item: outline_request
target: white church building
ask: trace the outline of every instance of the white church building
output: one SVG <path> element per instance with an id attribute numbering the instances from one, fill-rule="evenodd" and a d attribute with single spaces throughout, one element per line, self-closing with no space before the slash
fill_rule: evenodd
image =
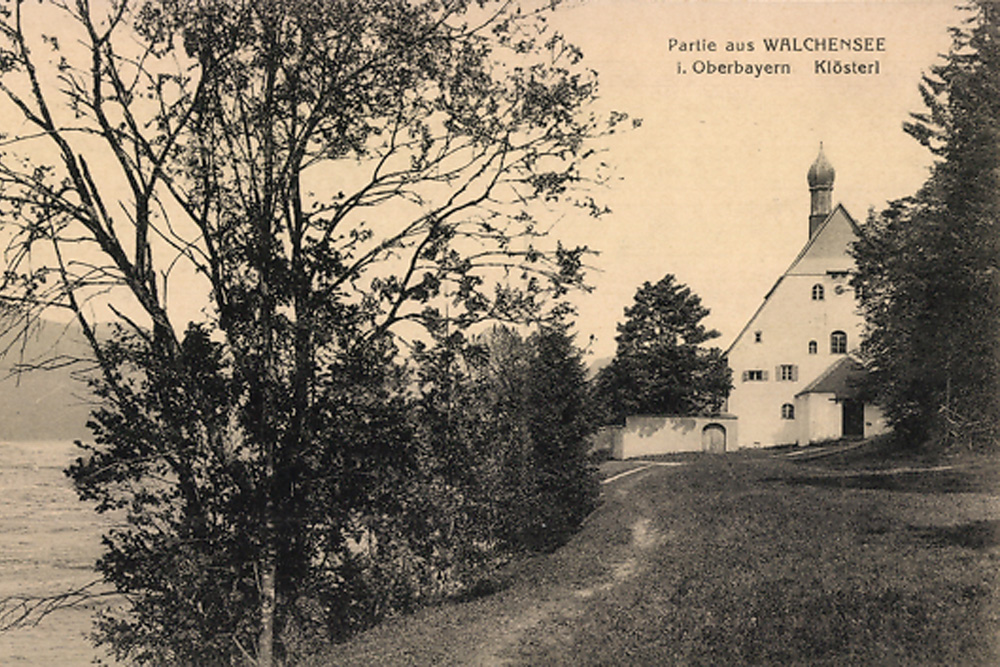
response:
<path id="1" fill-rule="evenodd" d="M 820 147 L 819 155 L 806 174 L 811 194 L 808 241 L 786 271 L 782 274 L 726 352 L 734 383 L 724 413 L 710 416 L 628 416 L 624 427 L 609 428 L 602 434 L 613 457 L 621 459 L 659 454 L 696 451 L 723 452 L 735 449 L 811 443 L 835 439 L 871 437 L 888 429 L 879 407 L 863 402 L 857 383 L 866 371 L 854 355 L 859 345 L 864 324 L 849 280 L 855 265 L 848 249 L 861 233 L 856 222 L 842 205 L 832 206 L 832 194 L 835 172 Z"/>
<path id="2" fill-rule="evenodd" d="M 811 196 L 809 239 L 794 261 L 766 295 L 761 305 L 725 352 L 734 377 L 726 411 L 738 418 L 738 442 L 729 442 L 730 449 L 788 444 L 804 444 L 831 439 L 868 437 L 886 431 L 885 421 L 878 407 L 861 401 L 856 383 L 865 370 L 852 355 L 859 345 L 863 324 L 849 280 L 855 264 L 848 250 L 860 233 L 857 223 L 842 205 L 832 206 L 832 194 L 835 172 L 821 148 L 807 175 Z"/>

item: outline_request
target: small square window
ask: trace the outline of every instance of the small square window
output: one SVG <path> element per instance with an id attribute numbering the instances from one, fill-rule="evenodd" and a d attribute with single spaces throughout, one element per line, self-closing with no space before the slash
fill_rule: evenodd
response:
<path id="1" fill-rule="evenodd" d="M 778 367 L 778 378 L 782 381 L 797 381 L 797 367 L 792 364 L 783 364 Z"/>
<path id="2" fill-rule="evenodd" d="M 743 377 L 744 381 L 765 381 L 767 378 L 767 373 L 763 370 L 755 369 L 753 370 L 748 370 L 743 372 Z"/>
<path id="3" fill-rule="evenodd" d="M 754 334 L 754 342 L 757 343 L 761 343 L 762 341 L 762 332 L 760 331 L 755 331 Z"/>

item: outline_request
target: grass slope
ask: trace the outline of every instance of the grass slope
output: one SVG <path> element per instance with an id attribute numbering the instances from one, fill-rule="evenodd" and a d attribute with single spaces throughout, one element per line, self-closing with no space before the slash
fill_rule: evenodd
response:
<path id="1" fill-rule="evenodd" d="M 389 622 L 319 657 L 316 664 L 371 665 L 562 665 L 761 664 L 1000 665 L 1000 570 L 1000 501 L 996 463 L 985 459 L 915 472 L 916 462 L 877 470 L 856 453 L 851 456 L 798 462 L 778 456 L 732 454 L 695 460 L 682 467 L 654 466 L 605 485 L 603 504 L 571 542 L 555 553 L 528 561 L 511 574 L 511 587 L 487 598 L 435 608 Z"/>

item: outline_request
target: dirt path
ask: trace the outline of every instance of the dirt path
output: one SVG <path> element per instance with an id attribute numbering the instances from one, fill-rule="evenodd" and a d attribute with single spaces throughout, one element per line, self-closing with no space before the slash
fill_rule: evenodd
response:
<path id="1" fill-rule="evenodd" d="M 555 653 L 559 646 L 571 642 L 574 621 L 583 615 L 587 608 L 587 601 L 639 575 L 644 569 L 643 554 L 663 543 L 666 537 L 654 527 L 648 503 L 639 502 L 637 509 L 638 515 L 631 524 L 629 541 L 616 549 L 612 559 L 604 562 L 605 574 L 598 580 L 571 586 L 559 586 L 547 591 L 545 599 L 525 606 L 514 615 L 501 618 L 494 629 L 484 636 L 467 664 L 484 667 L 499 667 L 524 663 L 518 657 L 518 648 L 525 640 L 534 649 L 540 649 L 546 653 Z M 630 477 L 629 482 L 637 481 L 636 474 L 661 466 L 670 467 L 683 464 L 650 462 L 642 467 L 626 471 L 603 481 L 607 492 L 614 493 L 618 501 L 629 497 L 632 484 L 624 484 L 624 478 Z"/>
<path id="2" fill-rule="evenodd" d="M 482 640 L 469 664 L 486 667 L 496 667 L 521 664 L 516 651 L 526 636 L 544 624 L 546 628 L 543 638 L 533 637 L 530 645 L 550 651 L 572 640 L 572 622 L 586 611 L 586 601 L 598 594 L 609 591 L 621 583 L 637 576 L 642 568 L 642 553 L 662 543 L 663 536 L 651 526 L 651 520 L 644 516 L 631 525 L 632 540 L 628 548 L 624 549 L 620 560 L 609 564 L 609 580 L 589 586 L 563 588 L 550 593 L 551 597 L 543 602 L 526 607 L 515 616 L 502 618 L 496 629 Z"/>

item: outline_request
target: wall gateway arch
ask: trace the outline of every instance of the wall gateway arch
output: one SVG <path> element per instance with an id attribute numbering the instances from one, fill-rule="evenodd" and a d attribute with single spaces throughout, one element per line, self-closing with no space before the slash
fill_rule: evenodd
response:
<path id="1" fill-rule="evenodd" d="M 726 438 L 727 436 L 725 427 L 717 423 L 712 423 L 705 426 L 702 430 L 702 451 L 712 453 L 724 453 L 726 450 Z"/>

